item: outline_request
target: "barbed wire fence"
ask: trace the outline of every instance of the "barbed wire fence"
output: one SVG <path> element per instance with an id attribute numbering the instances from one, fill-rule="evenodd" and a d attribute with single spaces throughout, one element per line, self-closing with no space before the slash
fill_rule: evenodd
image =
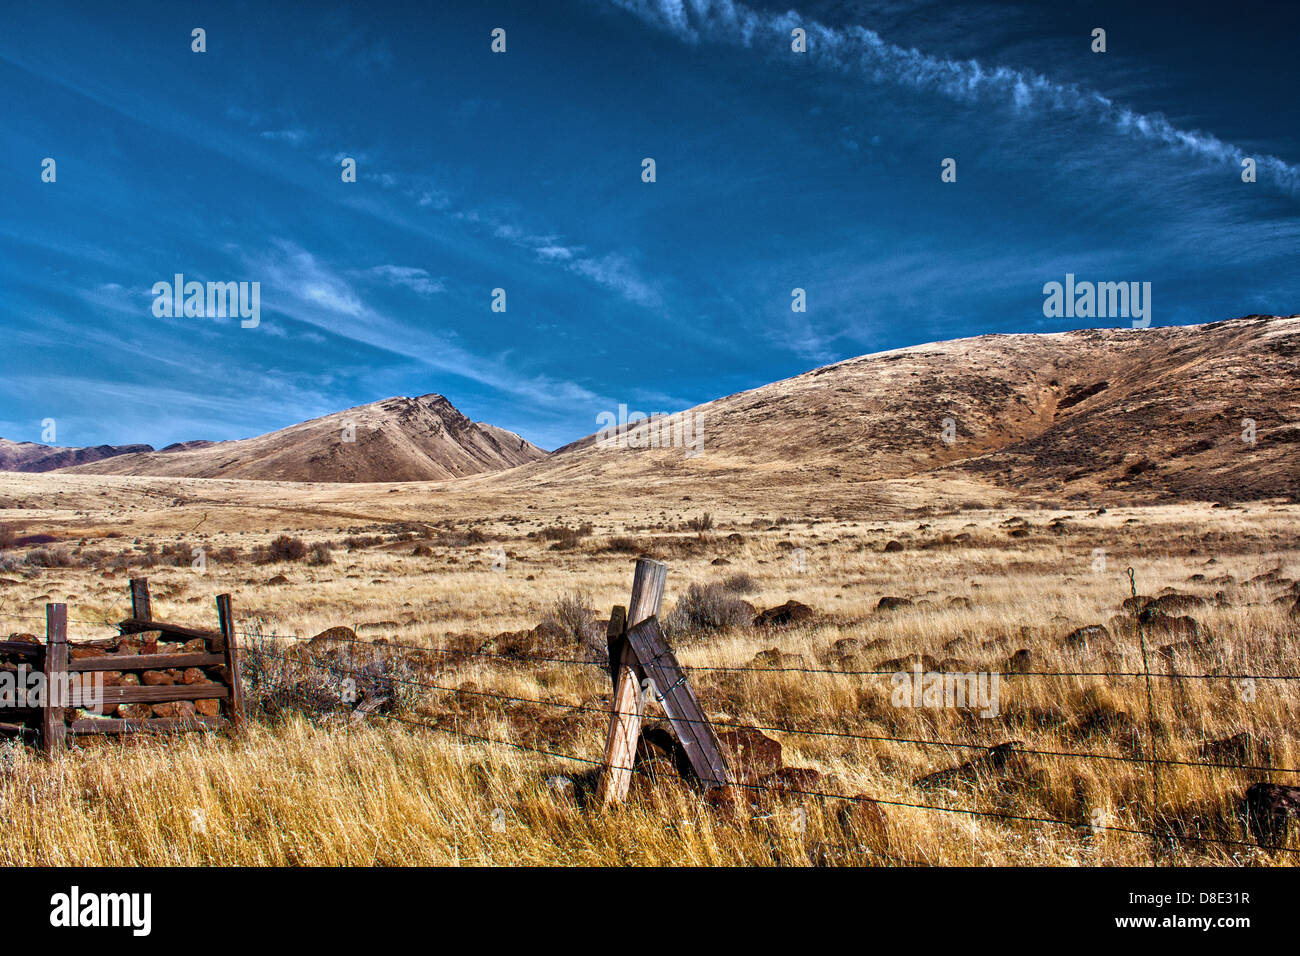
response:
<path id="1" fill-rule="evenodd" d="M 835 792 L 787 785 L 733 782 L 737 789 L 852 803 L 864 803 L 1012 822 L 1023 822 L 1095 832 L 1112 832 L 1151 839 L 1156 848 L 1182 842 L 1204 845 L 1300 854 L 1300 848 L 1284 845 L 1035 815 Z M 488 660 L 507 665 L 541 664 L 593 668 L 607 675 L 608 661 L 570 657 L 428 647 L 389 641 L 371 642 L 354 635 L 330 639 L 330 643 L 347 645 L 353 659 L 357 647 L 384 654 L 411 654 Z M 1185 760 L 1158 756 L 1128 756 L 1085 751 L 1046 750 L 1032 747 L 1004 745 L 1003 753 L 1057 760 L 1089 760 L 1158 767 L 1183 767 L 1206 771 L 1300 775 L 1300 768 L 1243 762 Z M 744 722 L 714 719 L 705 722 L 717 730 L 744 730 L 875 743 L 895 743 L 955 750 L 990 751 L 988 744 L 799 726 L 784 722 Z M 389 674 L 385 681 L 429 692 L 501 703 L 552 707 L 570 714 L 593 714 L 608 718 L 616 713 L 612 708 L 504 693 Z M 369 716 L 462 739 L 568 761 L 593 768 L 604 768 L 604 761 L 519 740 L 470 732 L 457 726 L 373 710 Z M 337 661 L 319 661 L 308 654 L 288 655 L 266 648 L 266 643 L 305 646 L 305 638 L 244 627 L 244 654 L 258 654 L 289 667 L 306 667 L 329 672 L 332 676 L 356 679 L 374 676 L 362 670 L 340 666 Z M 1022 678 L 1166 677 L 1178 680 L 1257 680 L 1300 681 L 1300 674 L 1160 674 L 1148 672 L 1022 671 L 1003 671 L 1003 676 Z M 898 670 L 836 670 L 831 668 L 683 665 L 687 672 L 795 673 L 841 677 L 894 675 Z M 822 848 L 852 851 L 859 848 L 838 844 L 819 844 Z M 908 865 L 935 865 L 929 862 L 890 857 Z"/>
<path id="2" fill-rule="evenodd" d="M 1062 761 L 1096 761 L 1149 766 L 1152 780 L 1152 824 L 1149 828 L 925 802 L 748 781 L 732 782 L 737 790 L 812 798 L 826 803 L 869 804 L 984 819 L 1068 828 L 1089 833 L 1110 832 L 1151 839 L 1153 865 L 1158 865 L 1163 851 L 1181 842 L 1205 846 L 1300 854 L 1295 846 L 1155 829 L 1160 801 L 1159 769 L 1179 767 L 1200 771 L 1290 775 L 1300 774 L 1300 768 L 1263 763 L 1185 760 L 1159 756 L 1156 747 L 1156 718 L 1151 679 L 1179 681 L 1300 681 L 1300 674 L 1152 672 L 1142 623 L 1135 620 L 1144 670 L 1042 670 L 1010 669 L 986 672 L 1004 679 L 1143 679 L 1146 687 L 1149 755 L 1129 756 L 1088 751 L 1039 749 L 1014 743 L 996 745 L 1002 753 Z M 504 705 L 523 704 L 610 718 L 614 709 L 445 684 L 356 666 L 359 647 L 372 657 L 378 653 L 391 662 L 397 656 L 409 665 L 412 656 L 443 658 L 434 676 L 467 661 L 480 660 L 508 666 L 541 665 L 596 669 L 601 675 L 609 675 L 609 660 L 586 657 L 433 647 L 392 641 L 366 641 L 356 635 L 330 638 L 330 643 L 347 645 L 351 667 L 317 659 L 310 653 L 278 653 L 270 647 L 307 647 L 311 642 L 299 636 L 268 632 L 258 624 L 235 628 L 241 637 L 240 658 L 251 661 L 275 660 L 284 668 L 309 668 L 354 681 L 364 681 Z M 992 751 L 991 745 L 914 736 L 864 733 L 758 718 L 753 723 L 718 719 L 687 722 L 706 723 L 716 730 L 744 730 L 875 744 L 892 743 L 957 751 Z M 449 736 L 468 743 L 505 747 L 528 754 L 572 762 L 595 770 L 605 768 L 604 761 L 547 746 L 470 731 L 459 726 L 372 708 L 361 715 Z M 730 673 L 780 675 L 794 674 L 843 679 L 895 676 L 898 668 L 866 668 L 738 665 L 681 665 L 686 674 Z M 929 866 L 936 864 L 853 845 L 808 841 L 823 851 L 842 854 L 864 854 L 904 865 Z M 118 604 L 100 617 L 69 619 L 89 627 L 119 630 L 110 618 Z M 45 618 L 4 612 L 4 619 L 40 622 Z M 651 775 L 684 776 L 657 767 Z M 1137 598 L 1136 582 L 1129 568 L 1130 589 Z M 245 676 L 256 681 L 261 668 Z M 633 773 L 648 773 L 641 767 L 633 767 Z"/>

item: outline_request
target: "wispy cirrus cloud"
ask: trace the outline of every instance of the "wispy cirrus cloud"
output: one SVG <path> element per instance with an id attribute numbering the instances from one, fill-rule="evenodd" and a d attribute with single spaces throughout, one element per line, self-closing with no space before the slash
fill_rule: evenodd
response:
<path id="1" fill-rule="evenodd" d="M 404 287 L 422 296 L 428 297 L 446 291 L 445 283 L 440 279 L 433 278 L 427 270 L 416 267 L 406 267 L 387 264 L 373 267 L 365 271 L 365 275 L 382 280 L 391 286 Z"/>
<path id="2" fill-rule="evenodd" d="M 1254 155 L 1205 131 L 1180 129 L 1161 114 L 1135 112 L 1098 92 L 1055 81 L 1041 73 L 1004 66 L 988 66 L 974 59 L 950 59 L 889 43 L 876 32 L 863 26 L 835 28 L 805 18 L 793 10 L 780 13 L 760 12 L 733 0 L 608 0 L 613 4 L 688 43 L 713 42 L 778 52 L 790 50 L 791 30 L 802 27 L 807 33 L 807 55 L 816 65 L 878 84 L 896 84 L 919 91 L 935 93 L 965 103 L 990 103 L 1023 114 L 1068 114 L 1130 136 L 1212 162 L 1239 167 L 1245 157 L 1255 158 L 1260 182 L 1268 182 L 1289 197 L 1300 196 L 1300 167 L 1270 155 Z"/>

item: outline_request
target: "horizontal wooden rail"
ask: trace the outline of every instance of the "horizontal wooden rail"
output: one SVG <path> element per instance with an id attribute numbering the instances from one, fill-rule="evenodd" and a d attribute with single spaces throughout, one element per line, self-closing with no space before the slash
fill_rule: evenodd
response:
<path id="1" fill-rule="evenodd" d="M 182 654 L 130 655 L 123 654 L 89 657 L 70 660 L 68 667 L 68 671 L 118 671 L 159 670 L 212 667 L 225 665 L 225 656 L 221 654 L 197 653 Z"/>
<path id="2" fill-rule="evenodd" d="M 121 686 L 103 687 L 101 700 L 104 707 L 114 707 L 121 704 L 140 703 L 162 703 L 202 699 L 226 699 L 230 694 L 229 688 L 221 684 L 197 684 L 193 685 Z"/>
<path id="3" fill-rule="evenodd" d="M 74 735 L 109 734 L 123 734 L 141 732 L 152 732 L 159 733 L 198 729 L 224 729 L 230 724 L 225 718 L 195 715 L 181 718 L 155 718 L 133 719 L 111 718 L 80 718 L 71 722 L 70 729 Z"/>
<path id="4" fill-rule="evenodd" d="M 39 658 L 44 656 L 44 649 L 42 645 L 19 641 L 0 641 L 0 654 L 15 654 Z"/>
<path id="5" fill-rule="evenodd" d="M 166 635 L 172 635 L 189 639 L 203 639 L 210 642 L 215 641 L 220 641 L 222 635 L 218 631 L 158 621 L 133 618 L 128 618 L 117 624 L 123 634 L 131 634 L 154 631 L 159 631 Z"/>

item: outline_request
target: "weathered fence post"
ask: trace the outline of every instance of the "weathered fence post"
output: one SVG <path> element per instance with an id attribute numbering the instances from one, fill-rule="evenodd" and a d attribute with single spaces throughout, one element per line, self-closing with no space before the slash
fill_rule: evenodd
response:
<path id="1" fill-rule="evenodd" d="M 640 685 L 641 669 L 635 652 L 625 638 L 621 635 L 610 644 L 611 666 L 617 661 L 611 712 L 611 721 L 598 797 L 601 802 L 623 802 L 630 788 L 637 742 L 640 734 L 644 701 Z M 667 570 L 666 564 L 641 557 L 636 563 L 631 595 L 626 618 L 627 629 L 658 614 L 663 600 Z"/>
<path id="2" fill-rule="evenodd" d="M 147 577 L 146 578 L 130 579 L 129 586 L 132 605 L 132 618 L 144 621 L 152 620 L 151 602 Z"/>
<path id="3" fill-rule="evenodd" d="M 45 688 L 42 703 L 42 746 L 45 754 L 52 757 L 65 743 L 67 730 L 64 718 L 62 691 L 64 674 L 67 668 L 67 604 L 46 604 L 47 618 L 47 632 L 44 663 Z"/>
<path id="4" fill-rule="evenodd" d="M 229 685 L 228 705 L 230 710 L 231 728 L 237 732 L 242 731 L 244 718 L 241 682 L 238 663 L 238 650 L 231 605 L 231 594 L 221 594 L 216 597 L 222 646 L 220 649 L 225 658 L 225 664 Z"/>

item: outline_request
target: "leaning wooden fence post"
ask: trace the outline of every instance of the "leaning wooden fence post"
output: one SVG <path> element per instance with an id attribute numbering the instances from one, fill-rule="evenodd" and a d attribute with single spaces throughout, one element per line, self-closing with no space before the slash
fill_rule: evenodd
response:
<path id="1" fill-rule="evenodd" d="M 64 720 L 63 699 L 63 680 L 67 667 L 67 604 L 46 604 L 47 618 L 47 633 L 44 666 L 45 687 L 42 703 L 42 747 L 46 756 L 52 756 L 65 744 L 67 727 Z"/>
<path id="2" fill-rule="evenodd" d="M 598 796 L 599 801 L 607 803 L 623 802 L 630 789 L 637 742 L 640 735 L 644 702 L 640 684 L 641 669 L 635 652 L 625 638 L 621 636 L 610 643 L 611 665 L 617 653 L 617 672 L 611 704 L 611 720 Z M 626 618 L 626 629 L 658 615 L 664 595 L 667 567 L 664 563 L 644 558 L 636 561 L 631 595 Z"/>
<path id="3" fill-rule="evenodd" d="M 224 654 L 226 671 L 229 682 L 229 692 L 228 703 L 232 728 L 237 732 L 242 731 L 244 718 L 241 681 L 238 664 L 238 650 L 231 605 L 231 595 L 223 594 L 216 597 L 222 646 L 220 650 Z"/>
<path id="4" fill-rule="evenodd" d="M 147 578 L 130 579 L 129 586 L 132 605 L 132 615 L 133 619 L 145 621 L 152 620 L 151 602 Z"/>

